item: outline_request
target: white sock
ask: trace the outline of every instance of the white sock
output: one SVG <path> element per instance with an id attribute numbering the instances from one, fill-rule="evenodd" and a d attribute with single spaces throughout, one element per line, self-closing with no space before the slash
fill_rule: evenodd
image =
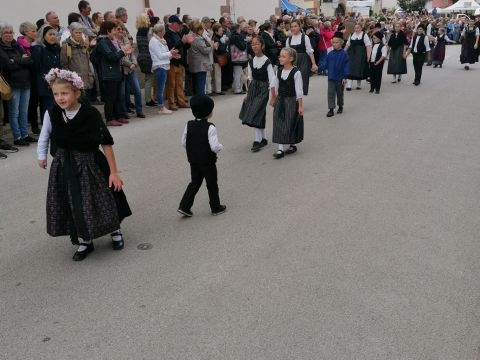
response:
<path id="1" fill-rule="evenodd" d="M 80 242 L 79 246 L 77 250 L 78 252 L 82 252 L 86 250 L 87 250 L 88 246 L 93 242 L 91 240 L 87 240 L 81 239 Z"/>
<path id="2" fill-rule="evenodd" d="M 395 80 L 396 82 L 397 76 L 398 75 L 393 75 L 394 82 Z"/>
<path id="3" fill-rule="evenodd" d="M 278 144 L 278 150 L 280 151 L 284 151 L 284 145 L 282 144 Z"/>
<path id="4" fill-rule="evenodd" d="M 123 240 L 123 236 L 120 230 L 120 229 L 111 234 L 111 237 L 112 241 L 119 241 Z"/>
<path id="5" fill-rule="evenodd" d="M 401 75 L 402 74 L 398 75 L 398 80 L 401 80 Z"/>
<path id="6" fill-rule="evenodd" d="M 353 80 L 349 79 L 347 81 L 347 88 L 351 88 L 352 86 Z"/>
<path id="7" fill-rule="evenodd" d="M 357 80 L 357 87 L 360 87 L 361 85 L 361 80 Z"/>
<path id="8" fill-rule="evenodd" d="M 266 130 L 267 129 L 260 129 L 261 133 L 262 140 L 263 139 L 267 139 Z"/>
<path id="9" fill-rule="evenodd" d="M 257 142 L 261 142 L 262 138 L 262 130 L 260 129 L 255 128 L 254 131 L 254 141 Z"/>

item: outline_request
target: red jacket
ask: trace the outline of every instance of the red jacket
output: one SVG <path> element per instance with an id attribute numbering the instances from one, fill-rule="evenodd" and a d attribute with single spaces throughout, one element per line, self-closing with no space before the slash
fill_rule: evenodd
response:
<path id="1" fill-rule="evenodd" d="M 319 39 L 318 46 L 319 51 L 325 51 L 332 46 L 331 41 L 335 33 L 335 32 L 332 28 L 328 29 L 323 28 L 321 29 L 320 30 L 320 35 Z"/>

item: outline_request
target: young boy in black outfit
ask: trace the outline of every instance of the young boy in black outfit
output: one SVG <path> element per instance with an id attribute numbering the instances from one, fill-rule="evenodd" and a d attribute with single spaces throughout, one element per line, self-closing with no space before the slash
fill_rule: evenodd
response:
<path id="1" fill-rule="evenodd" d="M 196 95 L 191 98 L 190 103 L 191 109 L 195 119 L 188 122 L 185 128 L 182 138 L 182 145 L 186 148 L 187 156 L 191 170 L 191 181 L 184 194 L 177 211 L 183 215 L 189 217 L 193 216 L 191 210 L 196 194 L 200 188 L 205 177 L 209 196 L 212 215 L 218 215 L 226 212 L 226 206 L 220 204 L 217 180 L 217 170 L 216 166 L 217 154 L 224 147 L 219 142 L 215 126 L 206 119 L 212 118 L 212 112 L 214 107 L 214 103 L 212 99 L 205 95 Z"/>

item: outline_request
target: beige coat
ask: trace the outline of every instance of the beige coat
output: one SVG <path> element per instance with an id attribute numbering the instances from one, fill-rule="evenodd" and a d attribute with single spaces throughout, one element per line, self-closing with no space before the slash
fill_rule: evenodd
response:
<path id="1" fill-rule="evenodd" d="M 90 55 L 87 47 L 74 42 L 70 37 L 62 45 L 60 56 L 60 65 L 62 69 L 76 72 L 82 79 L 84 83 L 84 89 L 92 89 L 94 85 L 95 77 L 90 60 Z"/>

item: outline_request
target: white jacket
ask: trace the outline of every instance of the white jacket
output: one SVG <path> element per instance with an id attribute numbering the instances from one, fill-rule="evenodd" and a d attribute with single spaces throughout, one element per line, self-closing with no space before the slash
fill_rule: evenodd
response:
<path id="1" fill-rule="evenodd" d="M 152 72 L 158 68 L 162 68 L 168 70 L 169 70 L 170 66 L 170 60 L 172 55 L 167 46 L 166 42 L 162 42 L 158 37 L 154 36 L 149 40 L 149 49 L 152 60 Z"/>

